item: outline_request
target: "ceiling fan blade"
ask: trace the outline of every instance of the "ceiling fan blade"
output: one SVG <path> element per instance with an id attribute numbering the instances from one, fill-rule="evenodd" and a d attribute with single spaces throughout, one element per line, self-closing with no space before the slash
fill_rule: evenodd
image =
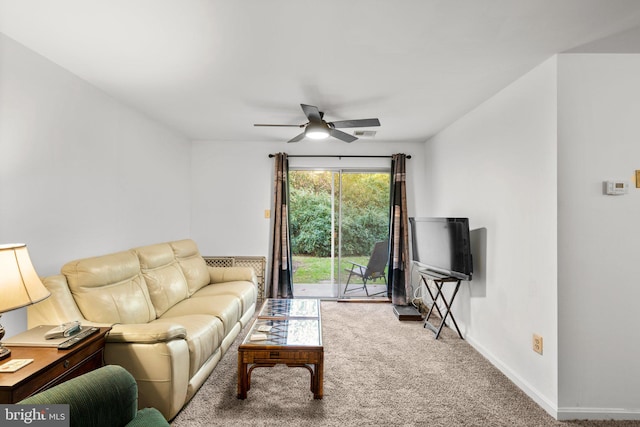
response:
<path id="1" fill-rule="evenodd" d="M 305 133 L 303 132 L 292 139 L 286 142 L 290 143 L 294 143 L 297 142 L 301 140 L 305 137 Z"/>
<path id="2" fill-rule="evenodd" d="M 365 127 L 369 127 L 380 126 L 380 121 L 376 118 L 369 119 L 362 119 L 350 120 L 338 121 L 327 123 L 335 128 L 342 128 Z"/>
<path id="3" fill-rule="evenodd" d="M 254 124 L 254 126 L 258 126 L 277 127 L 297 127 L 301 128 L 305 126 L 304 124 L 300 125 L 294 125 L 276 124 Z"/>
<path id="4" fill-rule="evenodd" d="M 329 129 L 330 135 L 345 142 L 349 143 L 354 141 L 358 139 L 357 137 L 335 129 Z"/>
<path id="5" fill-rule="evenodd" d="M 316 106 L 307 105 L 305 104 L 301 104 L 302 109 L 304 113 L 311 123 L 312 122 L 322 122 L 322 116 L 320 112 Z"/>

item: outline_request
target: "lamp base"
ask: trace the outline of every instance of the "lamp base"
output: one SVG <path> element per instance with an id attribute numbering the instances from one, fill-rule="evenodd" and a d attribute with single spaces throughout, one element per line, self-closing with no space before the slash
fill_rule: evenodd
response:
<path id="1" fill-rule="evenodd" d="M 11 352 L 11 350 L 4 346 L 0 343 L 0 360 L 2 360 L 10 356 Z"/>
<path id="2" fill-rule="evenodd" d="M 8 348 L 3 345 L 1 341 L 4 337 L 5 333 L 5 331 L 4 327 L 0 324 L 0 360 L 2 360 L 10 356 L 11 352 Z M 1 312 L 0 314 L 0 318 L 2 316 Z"/>
<path id="3" fill-rule="evenodd" d="M 5 335 L 5 331 L 4 327 L 0 324 L 0 360 L 2 360 L 10 356 L 11 353 L 10 349 L 6 348 L 2 343 L 1 341 L 4 337 Z M 1 312 L 0 314 L 0 318 L 2 316 Z"/>

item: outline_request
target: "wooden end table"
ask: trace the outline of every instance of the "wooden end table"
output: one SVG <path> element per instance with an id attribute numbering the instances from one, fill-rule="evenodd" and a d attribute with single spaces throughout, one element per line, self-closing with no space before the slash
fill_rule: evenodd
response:
<path id="1" fill-rule="evenodd" d="M 11 346 L 11 358 L 3 359 L 0 363 L 4 363 L 13 359 L 34 359 L 31 363 L 12 373 L 0 373 L 0 403 L 7 404 L 15 403 L 41 391 L 45 390 L 63 382 L 98 368 L 104 365 L 104 360 L 103 356 L 106 337 L 111 328 L 103 326 L 98 332 L 91 335 L 67 350 L 60 350 L 56 347 L 45 347 Z"/>
<path id="2" fill-rule="evenodd" d="M 323 373 L 324 351 L 322 343 L 322 333 L 320 313 L 320 302 L 316 299 L 307 299 L 285 300 L 267 299 L 251 328 L 238 350 L 238 399 L 245 399 L 251 383 L 251 374 L 254 369 L 260 367 L 272 367 L 278 364 L 284 364 L 290 367 L 300 367 L 308 369 L 311 375 L 310 384 L 310 389 L 316 399 L 323 399 Z"/>

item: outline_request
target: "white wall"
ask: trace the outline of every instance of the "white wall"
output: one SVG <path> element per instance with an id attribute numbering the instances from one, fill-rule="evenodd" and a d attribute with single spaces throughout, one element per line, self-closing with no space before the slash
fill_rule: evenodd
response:
<path id="1" fill-rule="evenodd" d="M 188 237 L 190 229 L 190 148 L 189 141 L 117 102 L 58 66 L 0 34 L 0 243 L 26 242 L 34 265 L 40 275 L 45 276 L 58 273 L 64 263 L 73 259 L 107 253 L 145 244 Z M 26 329 L 26 310 L 21 309 L 3 315 L 1 320 L 9 336 Z"/>
<path id="2" fill-rule="evenodd" d="M 640 332 L 637 318 L 640 289 L 637 278 L 640 255 L 636 239 L 640 234 L 640 190 L 636 189 L 634 171 L 640 167 L 640 55 L 604 55 L 572 54 L 559 56 L 558 99 L 559 128 L 558 173 L 559 357 L 559 405 L 563 418 L 640 418 Z M 628 194 L 623 196 L 603 196 L 602 182 L 608 179 L 622 179 L 632 184 Z"/>
<path id="3" fill-rule="evenodd" d="M 424 145 L 420 143 L 388 144 L 360 140 L 350 144 L 330 140 L 319 142 L 302 141 L 296 144 L 256 142 L 231 143 L 203 141 L 193 143 L 192 161 L 193 187 L 192 236 L 204 255 L 235 255 L 268 256 L 270 249 L 270 219 L 264 219 L 264 211 L 272 208 L 273 178 L 274 159 L 267 157 L 270 153 L 285 152 L 290 155 L 313 154 L 358 155 L 390 155 L 396 153 L 411 154 L 412 158 L 407 161 L 409 211 L 413 212 L 422 197 L 419 183 L 423 182 Z M 389 167 L 391 159 L 357 158 L 290 158 L 290 167 Z"/>
<path id="4" fill-rule="evenodd" d="M 557 331 L 556 168 L 557 135 L 556 130 L 556 60 L 555 56 L 537 67 L 427 142 L 424 167 L 427 172 L 428 208 L 418 212 L 418 216 L 448 216 L 469 217 L 474 236 L 482 235 L 484 248 L 474 242 L 474 280 L 463 283 L 455 302 L 453 312 L 467 340 L 548 412 L 554 413 L 557 402 Z M 544 338 L 544 355 L 532 352 L 532 336 L 535 332 Z"/>

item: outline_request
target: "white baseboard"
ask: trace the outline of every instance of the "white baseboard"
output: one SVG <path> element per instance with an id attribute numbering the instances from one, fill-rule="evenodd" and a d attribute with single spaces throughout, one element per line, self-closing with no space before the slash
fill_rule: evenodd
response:
<path id="1" fill-rule="evenodd" d="M 558 419 L 558 411 L 556 405 L 539 392 L 526 381 L 510 369 L 510 368 L 488 351 L 481 345 L 470 337 L 465 337 L 465 338 L 469 344 L 487 359 L 519 388 L 555 419 Z"/>
<path id="2" fill-rule="evenodd" d="M 465 337 L 468 343 L 488 360 L 528 396 L 555 419 L 560 421 L 575 420 L 640 420 L 640 408 L 597 408 L 575 407 L 566 407 L 558 408 L 555 403 L 550 401 L 536 389 L 514 372 L 510 368 L 488 351 L 481 345 L 470 337 Z"/>
<path id="3" fill-rule="evenodd" d="M 582 408 L 584 407 L 566 408 L 567 407 L 558 409 L 558 420 L 563 421 L 579 419 L 580 420 L 640 420 L 640 409 L 608 408 Z"/>

